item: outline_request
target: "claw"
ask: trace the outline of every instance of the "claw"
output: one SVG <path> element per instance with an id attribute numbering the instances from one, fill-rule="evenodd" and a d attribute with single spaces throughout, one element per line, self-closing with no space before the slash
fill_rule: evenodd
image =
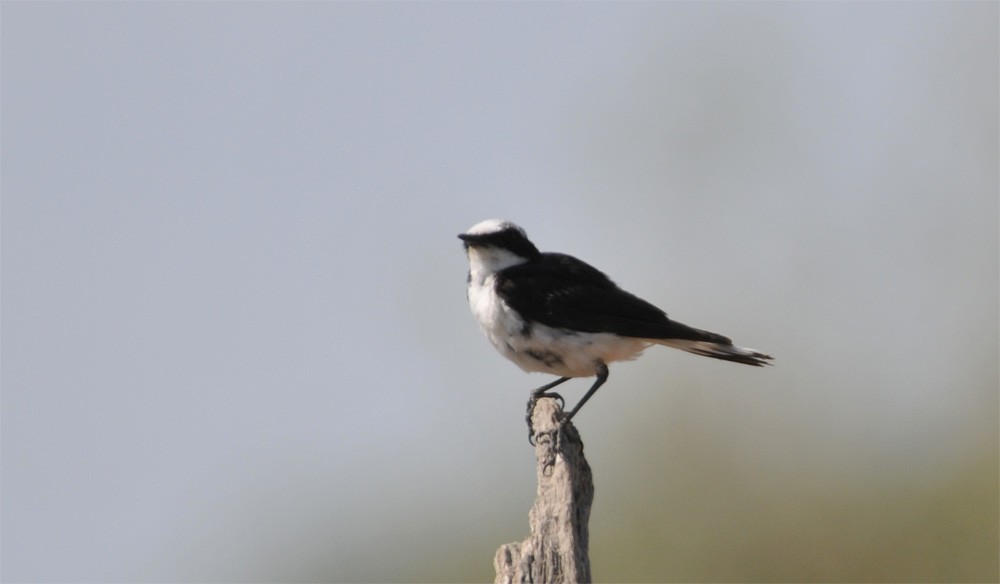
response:
<path id="1" fill-rule="evenodd" d="M 570 379 L 569 377 L 562 377 L 550 383 L 536 389 L 531 392 L 527 405 L 526 420 L 529 432 L 529 443 L 533 446 L 535 445 L 534 436 L 534 431 L 532 421 L 532 414 L 537 401 L 542 397 L 551 397 L 559 400 L 561 409 L 565 409 L 565 401 L 560 394 L 554 392 L 545 393 L 550 389 Z"/>
<path id="2" fill-rule="evenodd" d="M 526 421 L 528 428 L 529 438 L 529 443 L 533 446 L 535 446 L 534 435 L 534 430 L 532 420 L 532 416 L 534 408 L 540 396 L 533 393 L 528 399 L 526 411 Z"/>
<path id="3" fill-rule="evenodd" d="M 529 443 L 535 447 L 534 434 L 535 434 L 532 421 L 532 417 L 533 411 L 539 399 L 544 398 L 551 398 L 560 401 L 560 409 L 565 409 L 565 399 L 559 394 L 552 391 L 547 393 L 532 393 L 529 398 L 526 409 L 526 421 L 529 433 Z"/>

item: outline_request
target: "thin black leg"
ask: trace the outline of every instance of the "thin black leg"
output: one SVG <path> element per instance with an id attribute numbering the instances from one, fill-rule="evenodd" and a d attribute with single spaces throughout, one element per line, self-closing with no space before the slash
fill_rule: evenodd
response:
<path id="1" fill-rule="evenodd" d="M 559 385 L 572 378 L 569 377 L 562 377 L 554 381 L 532 391 L 528 400 L 526 410 L 526 420 L 529 432 L 529 443 L 534 444 L 533 437 L 534 433 L 532 421 L 532 416 L 534 408 L 538 400 L 543 397 L 552 397 L 558 399 L 564 408 L 565 404 L 565 400 L 557 393 L 545 393 L 550 389 Z"/>
<path id="2" fill-rule="evenodd" d="M 597 376 L 595 382 L 583 397 L 565 419 L 564 422 L 569 422 L 574 416 L 599 388 L 605 383 L 609 376 L 609 372 L 606 364 L 601 363 L 597 369 Z"/>

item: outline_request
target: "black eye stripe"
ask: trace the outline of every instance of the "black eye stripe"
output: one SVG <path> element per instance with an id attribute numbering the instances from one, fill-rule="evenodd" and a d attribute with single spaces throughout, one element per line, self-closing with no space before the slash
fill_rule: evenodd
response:
<path id="1" fill-rule="evenodd" d="M 467 246 L 478 247 L 495 247 L 508 250 L 522 257 L 529 258 L 536 257 L 540 253 L 535 246 L 526 238 L 524 234 L 515 228 L 508 228 L 497 232 L 481 234 L 463 234 L 459 236 Z"/>

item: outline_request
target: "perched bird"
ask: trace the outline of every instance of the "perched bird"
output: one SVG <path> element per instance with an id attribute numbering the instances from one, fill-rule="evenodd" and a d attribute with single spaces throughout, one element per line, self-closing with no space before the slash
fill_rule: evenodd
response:
<path id="1" fill-rule="evenodd" d="M 477 224 L 458 236 L 463 242 L 469 261 L 467 297 L 472 311 L 488 339 L 501 354 L 528 372 L 542 372 L 560 376 L 557 380 L 533 390 L 528 403 L 529 440 L 532 434 L 531 415 L 535 403 L 542 396 L 562 397 L 547 391 L 571 378 L 596 376 L 595 382 L 564 420 L 568 422 L 607 379 L 609 362 L 635 359 L 647 347 L 658 344 L 713 358 L 755 366 L 767 365 L 772 357 L 755 350 L 736 346 L 725 336 L 691 327 L 669 319 L 664 311 L 620 288 L 598 269 L 570 255 L 539 251 L 522 228 L 509 221 L 490 219 Z"/>

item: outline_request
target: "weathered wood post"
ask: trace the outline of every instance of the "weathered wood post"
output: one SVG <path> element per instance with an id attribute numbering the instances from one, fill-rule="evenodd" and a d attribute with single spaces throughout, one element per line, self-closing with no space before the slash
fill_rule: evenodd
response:
<path id="1" fill-rule="evenodd" d="M 559 423 L 564 414 L 556 399 L 544 398 L 538 401 L 532 416 L 535 431 L 538 487 L 535 502 L 529 514 L 530 535 L 525 541 L 502 545 L 497 552 L 494 560 L 497 584 L 534 583 L 585 583 L 591 581 L 588 547 L 589 534 L 588 525 L 594 490 L 591 471 L 583 453 L 583 445 L 578 433 L 570 422 L 561 427 Z"/>

